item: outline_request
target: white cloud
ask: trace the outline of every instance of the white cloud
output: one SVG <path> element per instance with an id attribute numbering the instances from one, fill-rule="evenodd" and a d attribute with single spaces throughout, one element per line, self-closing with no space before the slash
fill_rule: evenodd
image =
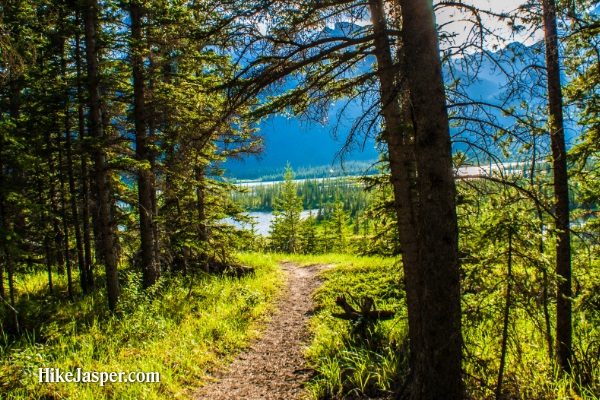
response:
<path id="1" fill-rule="evenodd" d="M 442 47 L 458 46 L 476 39 L 480 33 L 476 21 L 478 17 L 488 33 L 485 34 L 483 46 L 489 49 L 496 47 L 504 47 L 509 43 L 517 41 L 530 45 L 542 39 L 542 32 L 527 32 L 515 34 L 506 21 L 490 14 L 496 14 L 509 13 L 514 15 L 520 5 L 524 4 L 527 0 L 464 0 L 455 2 L 462 4 L 466 7 L 454 6 L 443 6 L 444 1 L 436 1 L 436 20 L 438 25 L 442 27 L 444 32 L 453 37 L 443 42 Z M 467 7 L 471 7 L 484 11 L 476 15 Z"/>

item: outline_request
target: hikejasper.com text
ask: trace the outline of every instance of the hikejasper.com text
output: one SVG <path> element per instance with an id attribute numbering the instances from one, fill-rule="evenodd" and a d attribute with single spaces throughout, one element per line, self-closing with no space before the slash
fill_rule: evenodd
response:
<path id="1" fill-rule="evenodd" d="M 73 371 L 61 371 L 60 368 L 39 368 L 38 373 L 38 383 L 99 383 L 101 387 L 106 383 L 160 383 L 160 374 L 157 372 L 98 372 L 82 371 L 81 367 Z"/>

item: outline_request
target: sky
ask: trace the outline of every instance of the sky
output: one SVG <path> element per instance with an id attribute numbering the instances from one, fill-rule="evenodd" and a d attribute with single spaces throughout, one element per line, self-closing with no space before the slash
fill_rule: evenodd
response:
<path id="1" fill-rule="evenodd" d="M 445 25 L 446 29 L 451 33 L 457 35 L 455 39 L 458 42 L 463 42 L 469 39 L 469 32 L 473 26 L 473 24 L 464 20 L 472 20 L 472 16 L 468 13 L 458 11 L 457 7 L 442 7 L 436 13 L 436 21 L 438 25 Z M 519 41 L 525 44 L 530 45 L 542 39 L 541 33 L 531 38 L 529 35 L 513 36 L 511 30 L 506 24 L 491 16 L 483 14 L 481 14 L 482 21 L 487 28 L 495 32 L 496 34 L 505 38 L 505 42 L 489 39 L 487 45 L 490 49 L 495 46 L 504 47 L 508 44 L 515 41 Z M 514 12 L 520 5 L 524 4 L 528 0 L 455 0 L 452 2 L 464 4 L 495 13 Z M 265 33 L 267 29 L 265 24 L 261 22 L 258 25 L 260 32 Z M 370 24 L 369 19 L 362 21 L 353 21 L 359 25 Z M 434 0 L 434 5 L 438 5 L 449 0 Z M 334 28 L 333 23 L 329 28 Z"/>
<path id="2" fill-rule="evenodd" d="M 436 19 L 437 24 L 444 27 L 444 30 L 456 36 L 453 41 L 455 45 L 461 44 L 473 38 L 474 19 L 471 13 L 456 7 L 440 7 L 439 3 L 444 3 L 439 0 L 434 2 L 437 6 Z M 506 47 L 507 44 L 517 41 L 530 45 L 542 39 L 542 33 L 538 32 L 532 36 L 530 31 L 519 35 L 515 35 L 508 26 L 506 21 L 500 21 L 495 17 L 482 13 L 480 15 L 484 26 L 503 39 L 495 38 L 490 35 L 487 36 L 485 47 L 492 49 L 496 47 Z M 484 10 L 490 11 L 494 13 L 507 13 L 514 12 L 527 0 L 463 0 L 458 2 Z"/>

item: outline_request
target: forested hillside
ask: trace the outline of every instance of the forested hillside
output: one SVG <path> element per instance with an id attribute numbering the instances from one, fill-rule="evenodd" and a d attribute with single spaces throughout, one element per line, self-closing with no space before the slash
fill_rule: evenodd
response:
<path id="1" fill-rule="evenodd" d="M 421 0 L 317 1 L 79 1 L 5 0 L 0 5 L 0 398 L 237 398 L 245 391 L 258 398 L 555 399 L 600 398 L 600 224 L 598 220 L 600 150 L 598 84 L 600 24 L 597 1 L 525 0 L 494 4 Z M 253 182 L 239 182 L 236 178 L 256 177 L 257 170 L 233 173 L 228 168 L 265 151 L 265 124 L 286 119 L 314 130 L 300 147 L 282 128 L 277 159 Z M 89 373 L 82 383 L 41 381 L 44 369 Z M 93 381 L 90 374 L 159 373 L 145 382 Z M 339 138 L 338 166 L 311 165 L 311 159 L 332 151 L 329 134 Z M 286 152 L 294 147 L 309 149 L 302 165 L 289 164 Z M 295 336 L 288 352 L 270 353 L 267 346 L 285 346 L 286 334 Z M 269 217 L 267 234 L 256 230 L 258 212 Z M 377 161 L 350 155 L 360 149 L 377 155 Z M 239 356 L 228 379 L 227 366 L 245 348 L 249 357 Z"/>

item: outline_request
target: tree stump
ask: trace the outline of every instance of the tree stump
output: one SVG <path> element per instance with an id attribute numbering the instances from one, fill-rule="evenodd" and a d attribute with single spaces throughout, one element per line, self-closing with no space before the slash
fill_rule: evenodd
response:
<path id="1" fill-rule="evenodd" d="M 369 327 L 379 321 L 388 320 L 393 318 L 395 314 L 395 311 L 379 310 L 376 309 L 374 301 L 371 297 L 365 296 L 359 305 L 359 309 L 355 309 L 352 305 L 350 305 L 344 296 L 339 296 L 336 300 L 336 304 L 344 310 L 344 313 L 332 313 L 332 316 L 341 319 L 352 321 L 355 329 L 364 336 L 369 333 Z"/>

